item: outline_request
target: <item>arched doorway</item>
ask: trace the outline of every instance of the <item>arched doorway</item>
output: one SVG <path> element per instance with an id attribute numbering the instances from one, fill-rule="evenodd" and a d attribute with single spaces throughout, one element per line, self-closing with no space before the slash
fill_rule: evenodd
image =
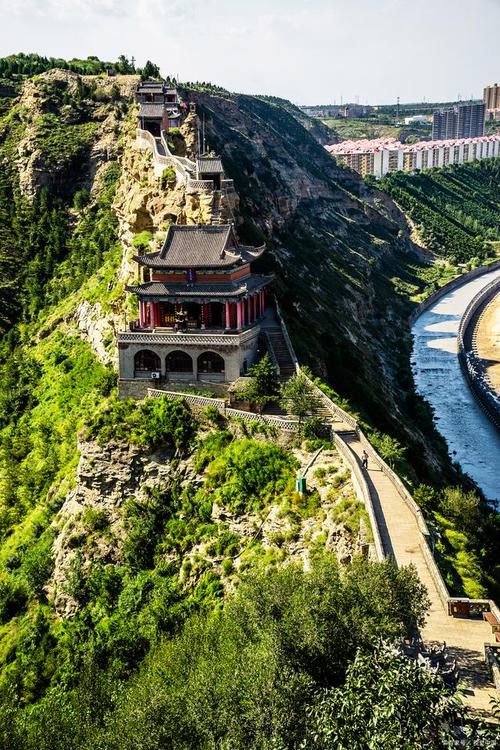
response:
<path id="1" fill-rule="evenodd" d="M 193 373 L 193 362 L 190 355 L 180 350 L 174 350 L 167 355 L 166 360 L 166 373 Z"/>
<path id="2" fill-rule="evenodd" d="M 154 352 L 150 350 L 141 350 L 135 354 L 134 361 L 134 377 L 149 377 L 152 372 L 161 372 L 161 364 L 160 357 Z"/>
<path id="3" fill-rule="evenodd" d="M 225 363 L 222 356 L 214 352 L 208 351 L 199 355 L 197 363 L 198 369 L 198 374 L 212 374 L 216 373 L 219 374 L 225 372 Z"/>

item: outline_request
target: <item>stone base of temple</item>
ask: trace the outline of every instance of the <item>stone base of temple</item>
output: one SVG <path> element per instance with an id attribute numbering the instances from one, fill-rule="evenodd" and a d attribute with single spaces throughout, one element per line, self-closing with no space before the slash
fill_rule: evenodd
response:
<path id="1" fill-rule="evenodd" d="M 175 391 L 180 393 L 194 389 L 201 391 L 208 390 L 215 396 L 219 398 L 225 398 L 228 394 L 228 383 L 206 381 L 202 380 L 193 381 L 185 380 L 172 381 L 144 379 L 120 379 L 118 383 L 118 395 L 119 399 L 124 400 L 128 399 L 141 400 L 147 397 L 149 387 L 156 390 Z"/>

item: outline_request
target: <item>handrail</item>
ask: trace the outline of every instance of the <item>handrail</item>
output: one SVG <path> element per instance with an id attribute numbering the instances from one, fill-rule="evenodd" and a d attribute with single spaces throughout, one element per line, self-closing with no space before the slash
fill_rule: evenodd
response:
<path id="1" fill-rule="evenodd" d="M 205 397 L 193 394 L 184 393 L 179 391 L 172 391 L 150 388 L 147 389 L 148 397 L 153 398 L 158 398 L 165 397 L 171 400 L 181 398 L 196 408 L 204 408 L 207 406 L 215 406 L 221 414 L 225 416 L 242 418 L 246 421 L 258 421 L 276 426 L 284 431 L 291 432 L 297 432 L 299 424 L 298 421 L 276 415 L 266 415 L 249 412 L 228 407 L 223 399 Z"/>
<path id="2" fill-rule="evenodd" d="M 362 500 L 368 514 L 370 522 L 376 559 L 381 562 L 386 556 L 374 508 L 370 491 L 365 477 L 359 466 L 358 461 L 346 442 L 342 438 L 339 434 L 332 430 L 334 443 L 346 462 L 351 466 L 351 476 L 356 493 Z"/>
<path id="3" fill-rule="evenodd" d="M 494 270 L 500 268 L 500 259 L 487 265 L 481 266 L 454 278 L 432 293 L 418 304 L 411 313 L 408 318 L 408 322 L 411 326 L 422 313 L 426 310 L 436 301 L 450 292 L 471 280 Z"/>
<path id="4" fill-rule="evenodd" d="M 464 312 L 460 321 L 457 338 L 459 347 L 465 350 L 464 336 L 467 328 L 477 310 L 489 297 L 494 295 L 498 292 L 500 292 L 500 275 L 480 290 L 468 304 Z"/>
<path id="5" fill-rule="evenodd" d="M 430 534 L 421 510 L 398 476 L 386 463 L 373 447 L 354 418 L 331 400 L 301 369 L 292 347 L 291 347 L 296 365 L 297 372 L 302 372 L 323 404 L 329 410 L 331 414 L 350 426 L 356 434 L 362 445 L 369 455 L 391 482 L 414 516 L 421 536 L 420 543 L 432 577 L 444 607 L 449 597 L 448 591 L 436 562 L 429 547 L 428 541 Z M 378 523 L 369 490 L 356 458 L 346 443 L 339 434 L 334 432 L 334 441 L 343 451 L 352 468 L 358 484 L 360 493 L 370 518 L 376 549 L 378 555 L 385 556 Z M 289 339 L 287 330 L 277 303 L 276 304 L 278 317 L 282 326 L 285 337 Z M 352 459 L 348 458 L 351 453 Z"/>
<path id="6" fill-rule="evenodd" d="M 290 355 L 295 366 L 297 373 L 300 369 L 299 363 L 290 337 L 277 300 L 275 300 L 276 310 L 277 316 L 281 326 L 284 338 L 288 348 Z"/>
<path id="7" fill-rule="evenodd" d="M 273 344 L 268 332 L 264 328 L 260 330 L 262 330 L 266 343 L 267 350 L 269 354 L 271 361 L 275 368 L 277 376 L 280 377 L 281 371 L 276 353 L 275 353 Z"/>
<path id="8" fill-rule="evenodd" d="M 480 290 L 468 304 L 460 321 L 457 337 L 459 363 L 474 396 L 485 413 L 499 430 L 500 428 L 500 398 L 496 391 L 486 381 L 484 368 L 481 361 L 476 355 L 472 346 L 468 345 L 469 328 L 473 328 L 473 321 L 480 308 L 484 307 L 476 323 L 476 327 L 489 301 L 500 292 L 500 275 Z M 471 337 L 471 345 L 474 332 L 472 330 Z"/>

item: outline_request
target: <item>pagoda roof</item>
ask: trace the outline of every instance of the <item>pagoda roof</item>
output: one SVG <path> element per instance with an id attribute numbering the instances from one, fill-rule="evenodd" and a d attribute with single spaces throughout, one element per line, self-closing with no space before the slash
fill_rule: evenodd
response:
<path id="1" fill-rule="evenodd" d="M 202 269 L 225 268 L 250 262 L 258 258 L 264 252 L 265 246 L 258 248 L 240 245 L 237 240 L 232 225 L 170 225 L 164 244 L 161 251 L 133 257 L 141 265 L 154 268 L 184 269 L 185 268 Z"/>
<path id="2" fill-rule="evenodd" d="M 196 157 L 196 169 L 198 173 L 224 173 L 224 170 L 220 156 L 211 157 L 207 156 Z"/>
<path id="3" fill-rule="evenodd" d="M 127 286 L 125 290 L 136 294 L 143 298 L 167 298 L 173 302 L 177 299 L 185 301 L 196 301 L 200 302 L 205 299 L 216 298 L 228 299 L 247 296 L 262 288 L 272 281 L 273 277 L 253 274 L 242 280 L 231 281 L 226 283 L 198 283 L 194 284 L 182 283 L 174 283 L 154 281 L 133 286 Z"/>
<path id="4" fill-rule="evenodd" d="M 146 102 L 146 103 L 140 103 L 139 116 L 153 117 L 162 118 L 165 110 L 165 105 L 162 103 L 154 103 Z"/>
<path id="5" fill-rule="evenodd" d="M 137 91 L 146 91 L 148 90 L 157 91 L 158 89 L 163 90 L 166 86 L 165 82 L 162 81 L 146 80 L 139 83 L 137 87 Z"/>

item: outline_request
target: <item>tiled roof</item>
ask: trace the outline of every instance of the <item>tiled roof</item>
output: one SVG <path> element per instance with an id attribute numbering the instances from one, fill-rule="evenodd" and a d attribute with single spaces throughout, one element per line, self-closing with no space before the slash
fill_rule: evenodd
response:
<path id="1" fill-rule="evenodd" d="M 164 109 L 164 105 L 161 103 L 141 103 L 140 105 L 139 116 L 151 117 L 155 117 L 159 118 L 163 117 Z"/>
<path id="2" fill-rule="evenodd" d="M 168 230 L 162 251 L 134 257 L 135 260 L 142 265 L 155 268 L 170 268 L 174 269 L 189 268 L 222 268 L 250 262 L 262 254 L 264 247 L 256 248 L 239 245 L 231 225 L 171 225 Z"/>
<path id="3" fill-rule="evenodd" d="M 221 159 L 220 157 L 211 157 L 204 156 L 196 158 L 196 167 L 197 173 L 224 173 L 224 170 Z"/>
<path id="4" fill-rule="evenodd" d="M 166 86 L 164 82 L 153 81 L 144 81 L 138 84 L 137 89 L 138 92 L 142 92 L 153 91 L 157 92 L 158 90 L 163 91 Z"/>
<path id="5" fill-rule="evenodd" d="M 196 299 L 200 301 L 204 298 L 229 298 L 240 297 L 254 292 L 268 284 L 274 277 L 252 274 L 245 279 L 223 283 L 198 283 L 191 285 L 184 283 L 168 283 L 155 281 L 134 286 L 126 286 L 127 291 L 137 294 L 142 297 L 167 297 L 172 299 L 179 298 L 187 298 Z"/>

